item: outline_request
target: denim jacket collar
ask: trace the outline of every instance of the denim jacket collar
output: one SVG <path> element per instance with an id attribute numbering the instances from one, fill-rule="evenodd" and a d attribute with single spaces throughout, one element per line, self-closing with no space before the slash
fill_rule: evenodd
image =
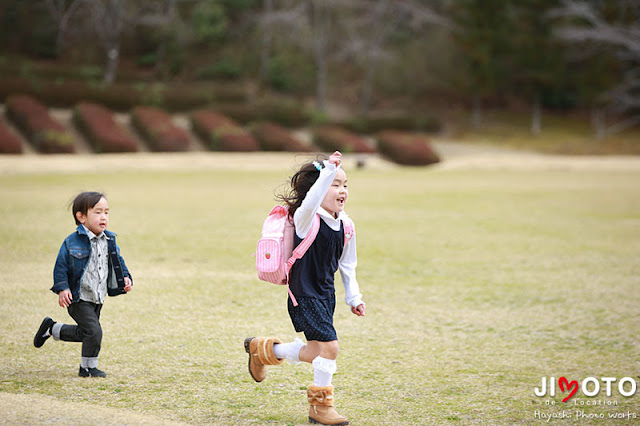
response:
<path id="1" fill-rule="evenodd" d="M 76 232 L 81 235 L 85 235 L 86 237 L 90 239 L 86 229 L 84 225 L 80 223 L 76 229 Z M 115 237 L 117 234 L 113 232 L 106 230 L 104 232 L 108 239 L 111 239 L 111 237 Z"/>

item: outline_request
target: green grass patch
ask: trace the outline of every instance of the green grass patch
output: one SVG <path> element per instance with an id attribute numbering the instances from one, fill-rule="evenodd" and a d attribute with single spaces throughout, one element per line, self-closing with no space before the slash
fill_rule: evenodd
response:
<path id="1" fill-rule="evenodd" d="M 562 393 L 553 398 L 533 395 L 542 378 L 637 377 L 640 286 L 640 170 L 608 171 L 568 170 L 454 170 L 413 168 L 347 169 L 350 186 L 349 212 L 357 227 L 359 260 L 358 275 L 367 306 L 367 317 L 355 318 L 341 301 L 345 293 L 338 280 L 335 322 L 342 347 L 334 380 L 337 410 L 349 417 L 353 425 L 486 424 L 541 423 L 534 412 L 638 413 L 640 395 L 624 398 L 616 392 L 589 400 L 616 400 L 617 406 L 577 406 L 561 403 Z M 278 170 L 119 170 L 115 172 L 0 175 L 0 292 L 0 392 L 51 398 L 61 405 L 74 402 L 157 416 L 162 419 L 197 424 L 302 424 L 307 422 L 306 386 L 313 382 L 310 365 L 272 367 L 265 381 L 256 385 L 247 372 L 243 338 L 255 335 L 275 335 L 287 341 L 296 337 L 286 311 L 286 290 L 257 280 L 253 256 L 262 221 L 274 203 L 273 192 L 291 173 L 293 161 Z M 104 337 L 99 366 L 110 375 L 106 380 L 77 378 L 81 345 L 49 341 L 39 350 L 32 346 L 33 335 L 45 314 L 65 323 L 71 320 L 50 291 L 53 264 L 62 239 L 75 228 L 66 204 L 82 189 L 96 189 L 109 194 L 111 223 L 135 282 L 131 294 L 107 299 L 103 312 Z M 572 401 L 588 401 L 579 391 Z"/>

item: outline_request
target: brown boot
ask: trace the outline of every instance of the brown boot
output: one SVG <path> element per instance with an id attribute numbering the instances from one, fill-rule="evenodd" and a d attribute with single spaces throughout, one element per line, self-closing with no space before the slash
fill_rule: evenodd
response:
<path id="1" fill-rule="evenodd" d="M 252 377 L 256 382 L 260 382 L 264 380 L 266 376 L 266 370 L 265 365 L 276 365 L 281 364 L 285 360 L 276 358 L 273 351 L 273 345 L 281 343 L 280 339 L 274 338 L 251 337 L 244 340 L 245 349 L 249 356 L 248 370 Z"/>
<path id="2" fill-rule="evenodd" d="M 333 386 L 320 387 L 311 385 L 307 388 L 308 400 L 310 405 L 309 410 L 309 422 L 324 425 L 348 425 L 349 423 L 347 418 L 337 413 L 333 407 Z"/>

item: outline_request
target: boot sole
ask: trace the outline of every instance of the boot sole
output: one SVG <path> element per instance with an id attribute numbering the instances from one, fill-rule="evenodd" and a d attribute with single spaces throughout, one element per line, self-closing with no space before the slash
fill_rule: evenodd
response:
<path id="1" fill-rule="evenodd" d="M 309 418 L 309 423 L 314 424 L 327 425 L 324 423 L 322 423 L 310 417 Z M 347 420 L 346 422 L 338 423 L 331 425 L 332 426 L 342 426 L 349 425 L 349 423 Z"/>
<path id="2" fill-rule="evenodd" d="M 256 337 L 249 337 L 244 340 L 244 345 L 246 353 L 249 354 L 248 367 L 248 369 L 249 373 L 254 380 L 255 381 L 259 383 L 260 381 L 256 379 L 252 373 L 251 368 L 251 359 L 250 346 L 250 342 Z"/>
<path id="3" fill-rule="evenodd" d="M 84 378 L 105 378 L 108 376 L 104 375 L 90 375 L 92 374 L 86 375 L 80 374 L 77 376 Z"/>
<path id="4" fill-rule="evenodd" d="M 54 321 L 50 317 L 46 317 L 42 322 L 35 336 L 34 335 L 34 339 L 33 343 L 36 348 L 39 348 L 43 346 L 43 345 L 50 336 L 46 337 L 42 337 L 42 336 L 50 325 L 49 323 Z"/>

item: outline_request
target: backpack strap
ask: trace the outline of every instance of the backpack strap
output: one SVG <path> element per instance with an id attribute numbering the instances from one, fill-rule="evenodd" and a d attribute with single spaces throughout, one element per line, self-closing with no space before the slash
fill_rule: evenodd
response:
<path id="1" fill-rule="evenodd" d="M 312 226 L 310 230 L 303 240 L 293 251 L 292 256 L 288 259 L 287 264 L 287 289 L 294 306 L 298 306 L 297 302 L 289 287 L 289 274 L 292 267 L 296 260 L 301 259 L 314 241 L 318 233 L 320 226 L 320 218 L 318 214 L 316 214 L 313 219 Z"/>
<path id="2" fill-rule="evenodd" d="M 294 262 L 304 256 L 304 255 L 314 241 L 318 233 L 320 226 L 320 218 L 318 214 L 316 214 L 313 219 L 312 226 L 306 237 L 303 240 L 293 251 L 293 255 L 288 261 L 289 269 L 291 268 Z"/>
<path id="3" fill-rule="evenodd" d="M 355 234 L 355 229 L 353 221 L 349 218 L 347 217 L 343 219 L 344 235 L 344 243 L 345 247 L 346 245 L 352 238 Z"/>

